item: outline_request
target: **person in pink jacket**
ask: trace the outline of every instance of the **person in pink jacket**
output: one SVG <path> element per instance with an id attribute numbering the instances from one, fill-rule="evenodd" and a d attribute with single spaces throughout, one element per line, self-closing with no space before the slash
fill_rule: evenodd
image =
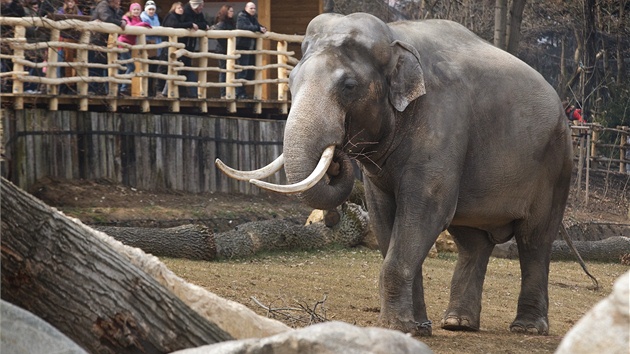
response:
<path id="1" fill-rule="evenodd" d="M 129 8 L 129 12 L 122 17 L 127 22 L 127 26 L 142 26 L 150 28 L 152 27 L 148 24 L 143 22 L 140 16 L 142 11 L 142 6 L 137 3 L 132 3 Z M 132 45 L 136 45 L 136 35 L 122 34 L 118 36 L 118 41 Z M 120 95 L 130 95 L 129 85 L 127 84 L 121 84 L 119 92 Z M 132 74 L 135 70 L 135 64 L 132 62 L 126 64 L 126 70 L 125 74 Z M 126 60 L 131 58 L 131 50 L 119 54 L 119 60 Z"/>

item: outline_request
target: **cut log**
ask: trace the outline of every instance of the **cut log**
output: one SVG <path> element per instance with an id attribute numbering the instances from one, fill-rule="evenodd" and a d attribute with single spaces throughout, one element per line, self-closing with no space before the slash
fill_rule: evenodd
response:
<path id="1" fill-rule="evenodd" d="M 101 239 L 92 235 L 93 231 L 82 224 L 72 221 L 16 187 L 2 177 L 1 182 L 2 233 L 1 246 L 1 298 L 31 312 L 49 323 L 90 352 L 107 353 L 168 353 L 173 351 L 233 339 L 229 334 L 194 311 L 160 284 Z"/>
<path id="2" fill-rule="evenodd" d="M 137 247 L 148 253 L 158 256 L 213 261 L 211 260 L 245 257 L 264 251 L 273 251 L 293 249 L 319 249 L 333 245 L 349 247 L 356 246 L 362 242 L 367 231 L 367 214 L 362 208 L 354 204 L 347 204 L 340 212 L 341 218 L 339 223 L 330 229 L 322 223 L 315 223 L 307 225 L 296 225 L 284 220 L 271 220 L 245 223 L 228 232 L 213 234 L 206 227 L 199 225 L 187 225 L 164 229 L 154 228 L 94 227 L 129 246 Z"/>
<path id="3" fill-rule="evenodd" d="M 621 236 L 614 236 L 598 241 L 573 241 L 574 246 L 585 261 L 615 262 L 620 262 L 620 258 L 624 255 L 630 253 L 630 238 Z M 554 260 L 575 260 L 575 256 L 571 251 L 566 242 L 562 241 L 553 241 L 551 259 Z M 518 249 L 515 241 L 510 241 L 503 244 L 496 245 L 492 255 L 496 257 L 513 259 L 518 258 Z"/>

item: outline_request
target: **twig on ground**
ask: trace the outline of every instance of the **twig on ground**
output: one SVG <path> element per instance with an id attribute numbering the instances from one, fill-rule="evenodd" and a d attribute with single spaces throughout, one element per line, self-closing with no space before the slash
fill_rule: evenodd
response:
<path id="1" fill-rule="evenodd" d="M 271 305 L 267 306 L 263 304 L 254 297 L 250 297 L 256 304 L 267 311 L 266 317 L 278 319 L 293 327 L 305 326 L 328 321 L 326 317 L 326 310 L 324 304 L 327 298 L 325 294 L 323 299 L 315 303 L 312 308 L 305 304 L 296 301 L 299 307 L 272 307 Z M 302 315 L 302 313 L 306 313 L 308 315 Z M 318 306 L 320 312 L 318 314 Z"/>

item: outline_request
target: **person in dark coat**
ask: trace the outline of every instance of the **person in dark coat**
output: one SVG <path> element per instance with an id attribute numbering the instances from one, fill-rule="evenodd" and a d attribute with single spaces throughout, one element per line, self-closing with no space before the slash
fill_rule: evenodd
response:
<path id="1" fill-rule="evenodd" d="M 189 3 L 184 6 L 183 21 L 186 22 L 193 22 L 197 27 L 197 29 L 204 30 L 208 30 L 209 26 L 205 19 L 203 12 L 204 3 L 203 0 L 190 0 Z M 197 37 L 188 37 L 183 39 L 187 51 L 193 52 L 196 50 L 197 42 Z M 188 82 L 197 82 L 197 74 L 192 71 L 183 71 L 183 73 L 186 77 Z M 188 94 L 184 95 L 188 97 L 197 98 L 197 87 L 188 87 Z M 187 68 L 192 66 L 192 58 L 185 56 L 180 57 Z"/>
<path id="2" fill-rule="evenodd" d="M 196 30 L 200 27 L 192 21 L 186 21 L 184 17 L 184 6 L 180 1 L 173 3 L 169 12 L 164 18 L 162 22 L 163 27 L 179 28 L 184 29 Z M 159 80 L 157 90 L 162 93 L 162 96 L 167 96 L 168 90 L 168 86 L 166 85 L 164 80 Z M 168 50 L 165 48 L 161 53 L 159 60 L 166 61 L 168 60 Z M 179 93 L 181 97 L 189 95 L 185 87 L 180 87 Z M 158 73 L 167 74 L 167 66 L 159 66 Z M 186 45 L 188 41 L 189 37 L 179 37 L 178 42 Z M 187 59 L 191 58 L 183 57 L 179 59 L 183 62 Z M 189 63 L 184 65 L 190 65 L 190 61 Z"/>
<path id="3" fill-rule="evenodd" d="M 217 13 L 215 20 L 214 30 L 234 30 L 236 27 L 234 19 L 234 7 L 227 5 L 223 5 Z M 227 54 L 227 38 L 219 38 L 217 47 L 215 52 L 222 54 Z M 226 73 L 222 71 L 219 74 L 219 82 L 226 82 Z M 222 59 L 219 59 L 219 69 L 226 69 L 226 60 Z M 221 94 L 221 98 L 225 98 L 226 94 L 226 88 L 221 86 L 220 90 Z"/>
<path id="4" fill-rule="evenodd" d="M 92 20 L 99 20 L 103 22 L 112 23 L 120 27 L 124 30 L 127 23 L 122 17 L 122 12 L 120 8 L 120 0 L 101 0 L 92 11 Z M 106 52 L 94 51 L 89 51 L 88 56 L 89 63 L 94 63 L 107 64 L 107 56 Z M 108 33 L 94 32 L 91 38 L 91 43 L 98 46 L 107 47 Z M 107 94 L 107 87 L 109 86 L 104 83 L 94 83 L 89 83 L 89 90 L 92 94 L 99 95 L 103 95 Z M 89 76 L 102 77 L 107 77 L 107 69 L 95 68 L 89 68 Z"/>
<path id="5" fill-rule="evenodd" d="M 265 26 L 260 25 L 256 16 L 256 5 L 252 2 L 248 2 L 245 7 L 245 9 L 238 14 L 236 28 L 242 30 L 246 30 L 256 32 L 266 33 L 267 30 Z M 256 38 L 238 37 L 236 46 L 237 50 L 255 50 Z M 247 54 L 249 55 L 241 55 L 239 61 L 239 65 L 244 66 L 250 66 L 255 64 L 255 55 Z M 239 73 L 238 79 L 253 80 L 254 76 L 254 70 L 244 70 Z M 236 94 L 237 98 L 247 98 L 245 87 L 241 86 L 236 88 Z"/>

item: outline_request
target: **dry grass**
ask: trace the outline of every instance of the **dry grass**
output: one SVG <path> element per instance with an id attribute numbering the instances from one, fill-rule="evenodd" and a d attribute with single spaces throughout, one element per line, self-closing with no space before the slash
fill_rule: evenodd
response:
<path id="1" fill-rule="evenodd" d="M 261 315 L 266 315 L 266 311 L 252 301 L 251 297 L 270 307 L 297 307 L 298 303 L 312 306 L 327 296 L 324 306 L 326 319 L 342 321 L 362 326 L 376 326 L 379 311 L 378 280 L 381 258 L 378 252 L 363 248 L 326 250 L 310 252 L 285 252 L 265 255 L 250 259 L 215 262 L 204 262 L 179 259 L 163 259 L 167 266 L 181 277 L 223 297 L 245 304 Z M 582 271 L 578 264 L 573 262 L 554 262 L 551 266 L 549 291 L 550 295 L 550 336 L 534 336 L 511 334 L 508 328 L 515 315 L 516 305 L 520 284 L 519 261 L 491 258 L 485 284 L 480 332 L 452 332 L 443 330 L 437 325 L 447 305 L 449 294 L 449 285 L 456 258 L 455 254 L 445 254 L 436 259 L 428 259 L 424 266 L 425 292 L 429 315 L 435 324 L 433 337 L 421 339 L 437 353 L 553 353 L 564 335 L 595 303 L 608 295 L 615 279 L 629 269 L 626 265 L 590 263 L 589 268 L 598 279 L 602 288 L 598 291 L 590 290 L 592 284 Z"/>

